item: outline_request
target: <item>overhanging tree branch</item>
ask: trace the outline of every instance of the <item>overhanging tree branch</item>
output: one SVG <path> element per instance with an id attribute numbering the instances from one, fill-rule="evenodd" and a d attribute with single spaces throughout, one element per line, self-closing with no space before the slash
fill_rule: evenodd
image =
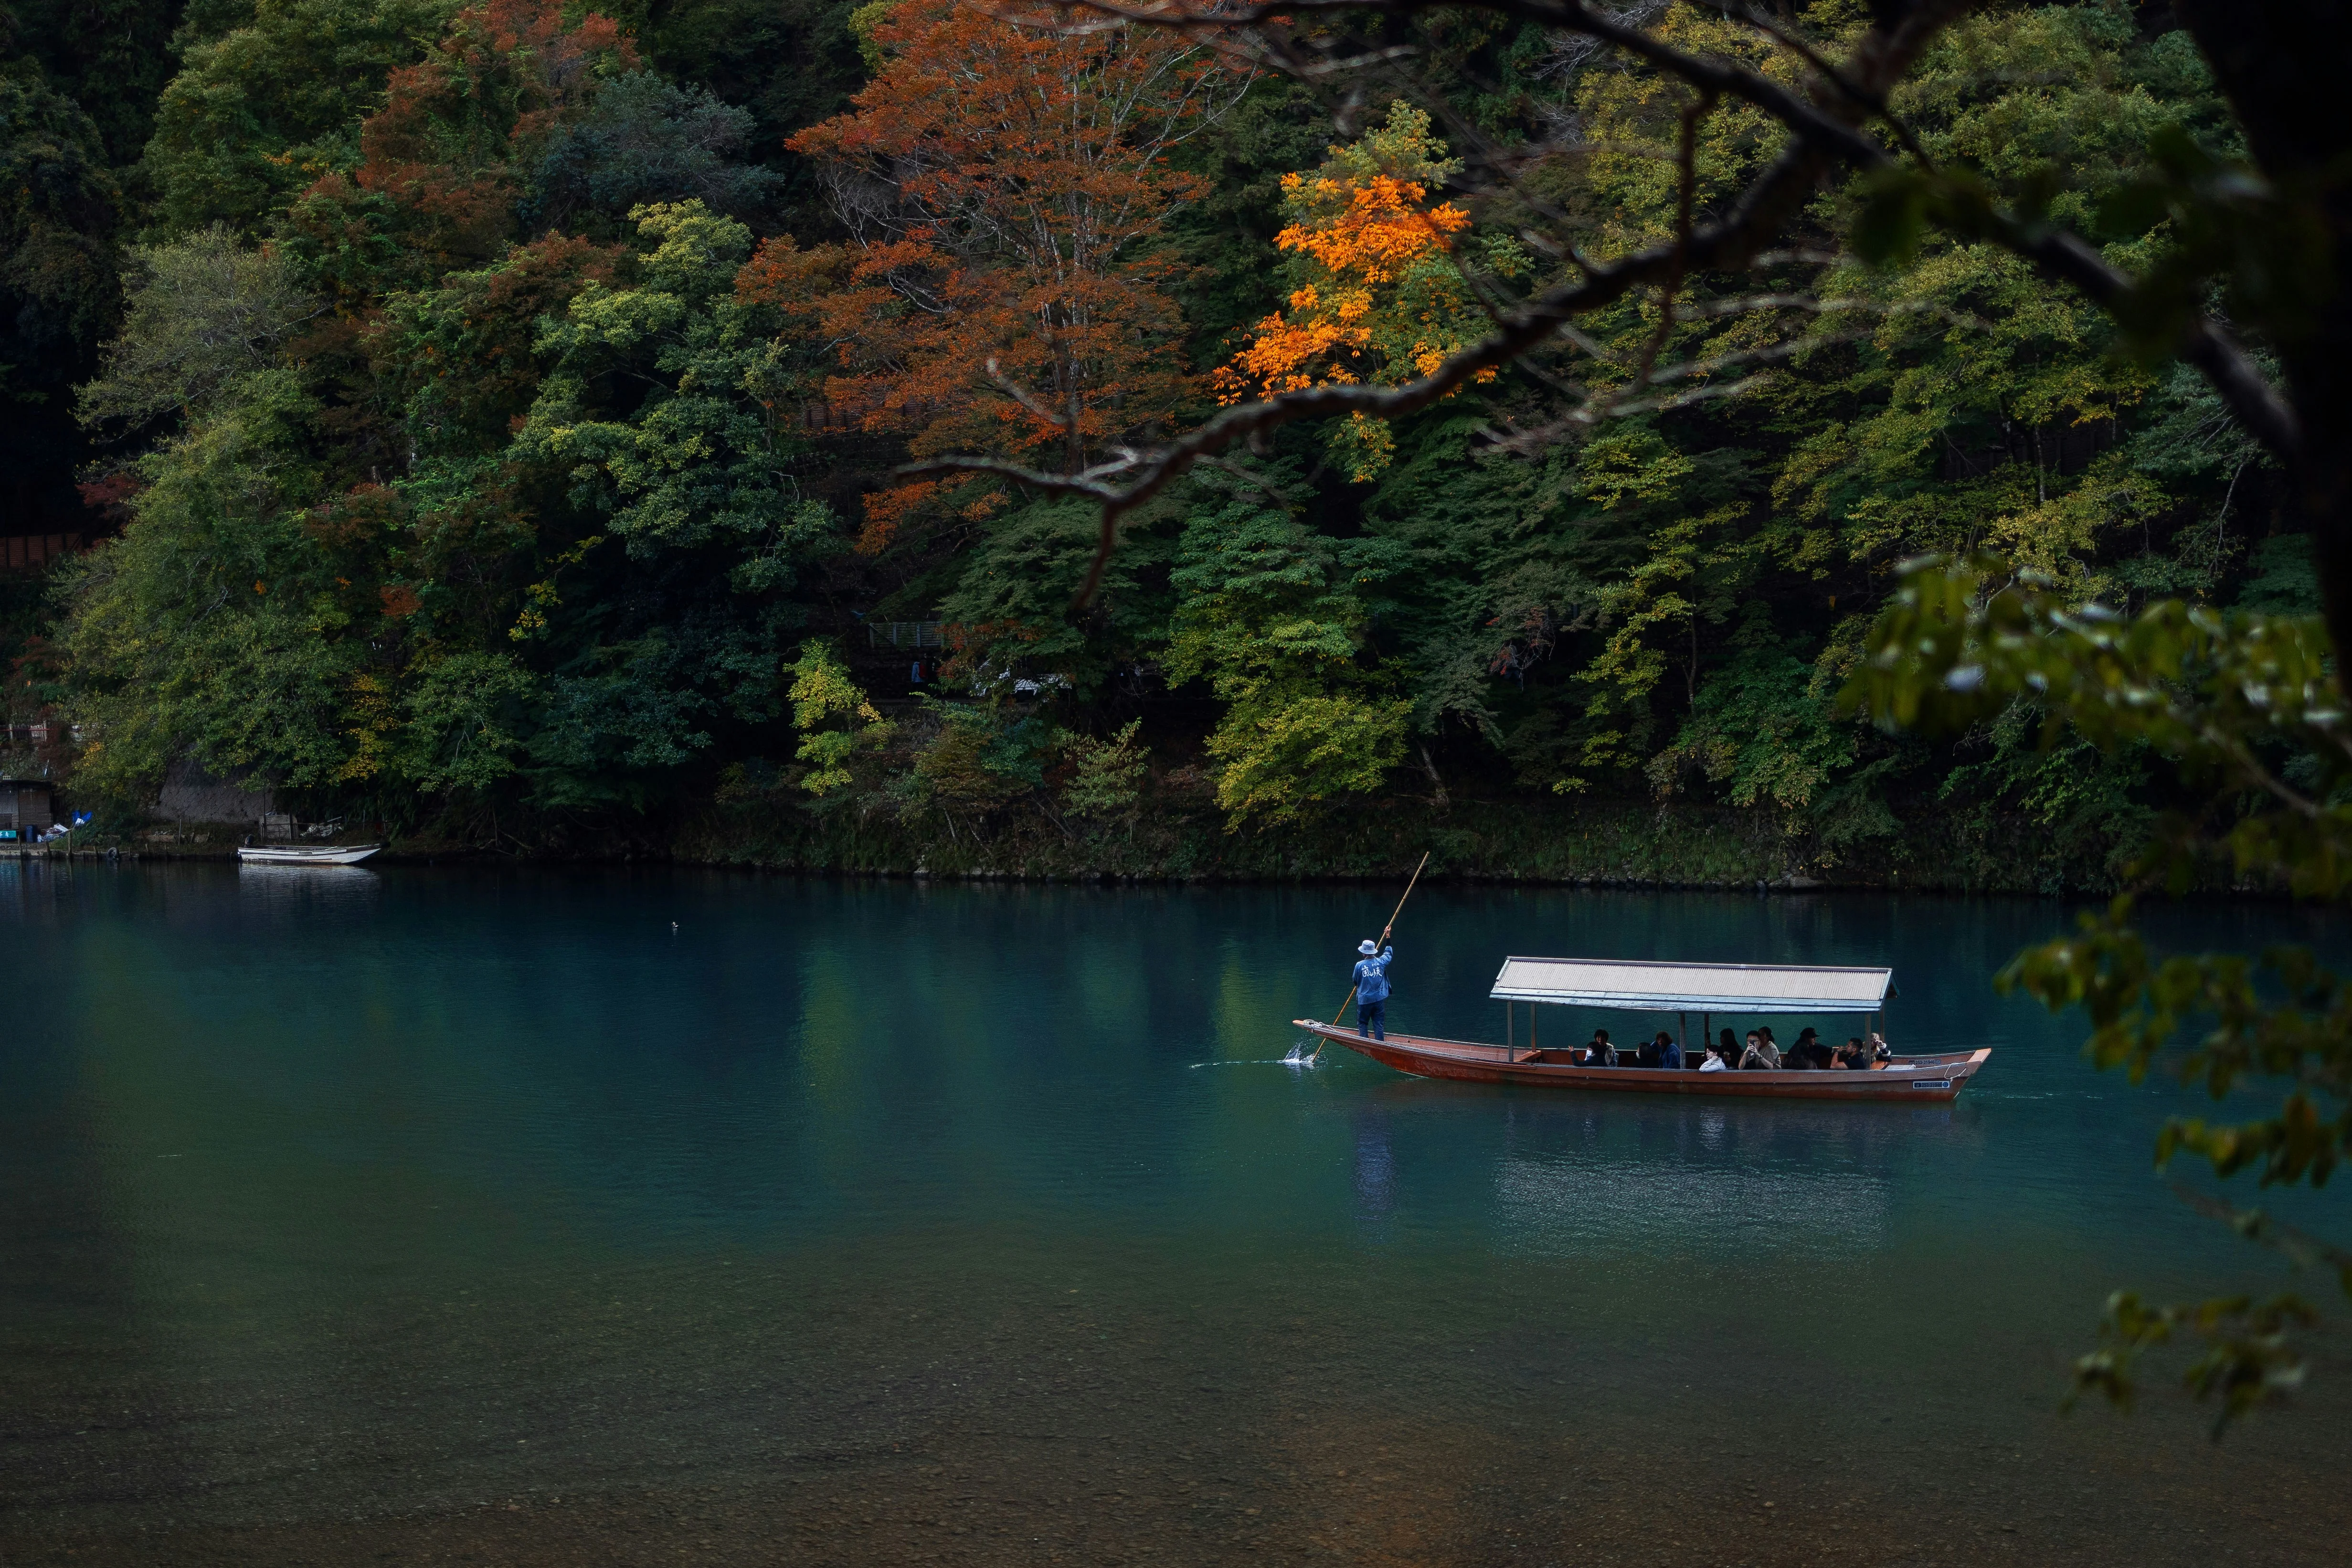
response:
<path id="1" fill-rule="evenodd" d="M 1694 226 L 1685 195 L 1673 239 L 1606 264 L 1585 263 L 1586 274 L 1496 315 L 1495 331 L 1417 380 L 1394 388 L 1358 384 L 1315 387 L 1224 410 L 1184 437 L 1076 474 L 1055 475 L 985 457 L 939 458 L 907 467 L 908 476 L 954 471 L 995 474 L 1050 493 L 1088 497 L 1104 508 L 1097 551 L 1073 609 L 1083 608 L 1097 590 L 1123 516 L 1203 458 L 1298 420 L 1345 415 L 1401 418 L 1443 400 L 1473 379 L 1541 350 L 1577 317 L 1608 306 L 1640 286 L 1670 290 L 1687 271 L 1732 270 L 1750 266 L 1822 181 L 1841 171 L 1918 180 L 1943 226 L 1959 237 L 2004 247 L 2111 312 L 2128 307 L 2135 281 L 2075 235 L 1999 209 L 1978 185 L 1929 169 L 1888 106 L 1888 94 L 1935 34 L 1968 8 L 1971 0 L 1930 0 L 1885 7 L 1842 66 L 1799 47 L 1820 92 L 1815 99 L 1732 59 L 1691 53 L 1577 0 L 1286 0 L 1202 5 L 1188 0 L 1043 0 L 1068 15 L 1225 36 L 1250 30 L 1271 38 L 1265 56 L 1290 62 L 1298 57 L 1290 41 L 1302 19 L 1367 15 L 1407 16 L 1440 9 L 1478 9 L 1611 45 L 1696 89 L 1703 103 L 1727 97 L 1748 103 L 1785 128 L 1790 142 L 1716 223 Z M 2296 412 L 2221 323 L 2200 315 L 2179 329 L 2172 348 L 2208 379 L 2230 410 L 2259 441 L 2292 465 L 2303 456 L 2305 437 Z M 1908 165 L 1864 130 L 1870 119 L 1883 119 L 1915 155 Z M 1788 45 L 1782 30 L 1735 6 L 1724 11 Z"/>
<path id="2" fill-rule="evenodd" d="M 1728 217 L 1672 242 L 1636 252 L 1575 282 L 1543 292 L 1499 317 L 1495 333 L 1446 360 L 1428 375 L 1395 387 L 1344 384 L 1312 387 L 1225 409 L 1200 426 L 1146 453 L 1125 448 L 1118 459 L 1074 474 L 1055 474 L 996 458 L 963 456 L 933 458 L 900 468 L 907 478 L 956 471 L 998 475 L 1048 493 L 1091 498 L 1104 508 L 1097 552 L 1072 609 L 1089 604 L 1101 581 L 1124 514 L 1154 496 L 1200 460 L 1298 420 L 1356 414 L 1388 419 L 1410 416 L 1445 398 L 1483 372 L 1507 364 L 1549 342 L 1565 324 L 1647 283 L 1663 283 L 1681 268 L 1716 269 L 1740 265 L 1776 232 L 1786 209 L 1811 187 L 1819 163 L 1801 146 L 1789 151 L 1758 180 Z"/>

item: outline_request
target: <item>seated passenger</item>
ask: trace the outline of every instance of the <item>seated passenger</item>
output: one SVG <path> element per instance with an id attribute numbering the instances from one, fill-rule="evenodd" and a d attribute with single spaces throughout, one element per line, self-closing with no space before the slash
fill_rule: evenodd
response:
<path id="1" fill-rule="evenodd" d="M 1790 1066 L 1812 1070 L 1825 1069 L 1832 1065 L 1832 1054 L 1825 1043 L 1821 1040 L 1815 1028 L 1807 1026 L 1791 1048 Z"/>
<path id="2" fill-rule="evenodd" d="M 1596 1028 L 1592 1040 L 1588 1044 L 1585 1065 L 1592 1067 L 1613 1067 L 1617 1065 L 1616 1053 L 1611 1043 L 1608 1032 L 1605 1028 Z"/>
<path id="3" fill-rule="evenodd" d="M 1749 1032 L 1746 1037 L 1746 1047 L 1738 1065 L 1747 1070 L 1777 1070 L 1781 1065 L 1779 1050 L 1771 1043 L 1767 1033 L 1761 1029 Z"/>
<path id="4" fill-rule="evenodd" d="M 1836 1053 L 1835 1065 L 1840 1068 L 1847 1070 L 1866 1070 L 1869 1065 L 1869 1055 L 1860 1037 L 1852 1037 Z"/>
<path id="5" fill-rule="evenodd" d="M 1635 1051 L 1635 1065 L 1644 1068 L 1656 1068 L 1660 1064 L 1658 1038 L 1653 1038 L 1641 1043 Z"/>
<path id="6" fill-rule="evenodd" d="M 1724 1059 L 1720 1047 L 1710 1045 L 1706 1050 L 1704 1058 L 1698 1068 L 1702 1072 L 1717 1072 L 1727 1070 L 1728 1065 Z"/>
<path id="7" fill-rule="evenodd" d="M 1868 1037 L 1873 1066 L 1882 1066 L 1891 1060 L 1891 1052 L 1882 1035 L 1873 1031 Z"/>
<path id="8" fill-rule="evenodd" d="M 1657 1066 L 1664 1068 L 1678 1070 L 1684 1066 L 1682 1053 L 1678 1044 L 1667 1031 L 1660 1030 L 1654 1040 Z"/>
<path id="9" fill-rule="evenodd" d="M 1719 1031 L 1717 1047 L 1717 1053 L 1727 1068 L 1735 1067 L 1740 1058 L 1740 1048 L 1738 1037 L 1732 1028 L 1725 1027 Z"/>

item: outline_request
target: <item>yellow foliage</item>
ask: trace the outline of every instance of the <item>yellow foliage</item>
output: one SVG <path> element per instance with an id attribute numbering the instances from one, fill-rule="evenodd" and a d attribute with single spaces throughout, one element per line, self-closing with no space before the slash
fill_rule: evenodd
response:
<path id="1" fill-rule="evenodd" d="M 846 764 L 858 746 L 879 746 L 892 730 L 824 643 L 814 640 L 804 645 L 799 659 L 784 668 L 794 676 L 787 695 L 793 706 L 794 725 L 803 737 L 794 754 L 810 768 L 800 783 L 810 794 L 821 795 L 854 781 Z M 824 728 L 835 721 L 845 723 L 848 728 Z"/>

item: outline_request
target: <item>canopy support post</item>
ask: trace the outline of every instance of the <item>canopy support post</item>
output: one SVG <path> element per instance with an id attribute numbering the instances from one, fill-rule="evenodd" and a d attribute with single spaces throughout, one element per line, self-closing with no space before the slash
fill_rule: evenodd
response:
<path id="1" fill-rule="evenodd" d="M 1687 1024 L 1687 1013 L 1677 1013 L 1679 1034 L 1677 1043 L 1686 1066 L 1689 1053 L 1689 1040 Z"/>

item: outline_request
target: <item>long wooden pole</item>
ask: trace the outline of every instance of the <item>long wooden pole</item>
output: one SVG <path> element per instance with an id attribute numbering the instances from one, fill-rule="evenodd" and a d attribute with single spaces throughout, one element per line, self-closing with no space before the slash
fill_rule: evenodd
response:
<path id="1" fill-rule="evenodd" d="M 1425 867 L 1431 852 L 1425 851 L 1389 921 L 1383 927 L 1380 941 L 1385 942 L 1418 880 L 1418 877 Z M 1344 1016 L 1348 1006 L 1354 999 L 1358 987 L 1355 983 L 1351 983 L 1350 988 L 1333 1021 L 1333 1026 L 1338 1027 Z M 1307 1059 L 1311 1062 L 1318 1058 L 1324 1043 L 1318 1043 L 1316 1052 Z"/>

